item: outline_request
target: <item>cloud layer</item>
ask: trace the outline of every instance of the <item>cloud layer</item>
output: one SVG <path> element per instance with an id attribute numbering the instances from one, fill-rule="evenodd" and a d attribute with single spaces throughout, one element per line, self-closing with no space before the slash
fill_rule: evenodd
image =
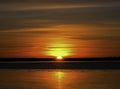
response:
<path id="1" fill-rule="evenodd" d="M 31 10 L 26 10 L 6 11 L 0 11 L 0 30 L 8 29 L 31 28 L 47 27 L 51 25 L 71 24 L 112 24 L 119 24 L 120 22 L 120 8 L 118 7 L 88 7 L 86 8 L 70 8 L 52 9 L 48 10 L 50 9 Z"/>
<path id="2" fill-rule="evenodd" d="M 112 28 L 113 30 L 111 31 L 115 32 L 114 31 L 117 27 L 117 33 L 120 33 L 120 9 L 120 1 L 118 0 L 0 0 L 0 31 L 13 30 L 20 31 L 18 30 L 25 29 L 29 30 L 27 29 L 39 28 L 40 32 L 43 34 L 41 31 L 43 27 L 44 28 L 51 29 L 51 27 L 59 26 L 64 25 L 72 26 L 73 25 L 79 25 L 83 24 L 87 26 L 87 25 L 98 26 L 98 27 L 101 26 L 104 34 L 106 30 L 106 26 L 108 28 Z M 107 38 L 112 39 L 109 37 L 90 36 L 89 38 L 93 39 L 102 39 Z M 78 36 L 74 38 L 82 38 Z M 88 29 L 91 30 L 93 33 L 93 30 L 92 29 Z M 77 28 L 75 29 L 79 29 L 81 28 Z M 61 29 L 57 29 L 55 30 L 59 30 Z M 76 31 L 79 32 L 79 30 Z M 88 31 L 85 32 L 88 33 Z M 49 31 L 48 35 L 50 33 Z M 117 38 L 119 37 L 114 37 Z"/>

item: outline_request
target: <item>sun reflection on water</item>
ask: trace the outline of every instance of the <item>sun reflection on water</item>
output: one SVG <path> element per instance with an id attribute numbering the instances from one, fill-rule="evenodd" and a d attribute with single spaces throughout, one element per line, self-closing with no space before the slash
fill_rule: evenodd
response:
<path id="1" fill-rule="evenodd" d="M 60 71 L 56 71 L 58 72 L 55 72 L 56 79 L 58 84 L 58 89 L 62 89 L 62 85 L 63 79 L 65 75 L 64 76 L 64 72 Z"/>

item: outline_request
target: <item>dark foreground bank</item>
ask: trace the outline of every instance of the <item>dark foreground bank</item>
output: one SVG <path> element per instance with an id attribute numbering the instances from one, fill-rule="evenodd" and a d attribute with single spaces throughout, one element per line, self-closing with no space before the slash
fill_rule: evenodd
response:
<path id="1" fill-rule="evenodd" d="M 93 62 L 87 61 L 81 61 L 77 62 L 79 61 L 73 62 L 63 62 L 65 61 L 61 62 L 54 62 L 56 61 L 50 62 L 35 62 L 31 61 L 33 62 L 18 62 L 4 63 L 5 62 L 1 63 L 0 64 L 0 69 L 120 69 L 120 62 L 116 61 L 112 62 L 114 61 L 91 61 Z"/>
<path id="2" fill-rule="evenodd" d="M 56 58 L 0 58 L 0 62 L 14 62 L 25 61 L 29 61 L 27 62 L 32 61 L 56 61 Z M 98 57 L 100 58 L 65 58 L 62 60 L 67 61 L 120 61 L 120 57 L 100 57 L 102 58 Z"/>
<path id="3" fill-rule="evenodd" d="M 9 59 L 11 58 L 3 59 L 5 58 L 1 59 L 0 60 L 0 69 L 120 69 L 120 62 L 119 57 L 113 58 L 114 57 L 111 57 L 107 58 L 72 58 L 64 59 L 64 61 L 57 61 L 54 59 L 48 58 L 50 59 L 46 58 L 48 59 L 42 58 L 19 58 Z"/>

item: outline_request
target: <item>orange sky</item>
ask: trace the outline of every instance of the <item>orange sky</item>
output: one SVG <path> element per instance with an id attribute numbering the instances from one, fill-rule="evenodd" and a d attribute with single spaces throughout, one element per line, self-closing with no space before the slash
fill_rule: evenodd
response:
<path id="1" fill-rule="evenodd" d="M 120 42 L 116 39 L 120 39 L 118 38 L 116 38 L 120 33 L 112 34 L 114 32 L 109 32 L 111 28 L 107 27 L 94 26 L 90 25 L 86 26 L 88 25 L 59 25 L 61 26 L 56 26 L 48 28 L 34 28 L 30 30 L 20 30 L 16 31 L 16 30 L 5 31 L 1 32 L 0 39 L 5 39 L 0 42 L 0 57 L 32 57 L 39 58 L 43 57 L 44 58 L 49 57 L 53 57 L 53 58 L 58 56 L 69 57 L 76 57 L 74 58 L 83 57 L 104 57 L 115 56 L 119 56 L 120 50 L 119 51 L 120 46 Z M 103 29 L 104 27 L 104 30 L 101 30 Z"/>
<path id="2" fill-rule="evenodd" d="M 0 58 L 3 57 L 27 57 L 44 58 L 60 56 L 67 57 L 76 57 L 74 58 L 83 57 L 103 57 L 120 56 L 120 5 L 120 1 L 118 0 L 63 0 L 0 0 Z"/>

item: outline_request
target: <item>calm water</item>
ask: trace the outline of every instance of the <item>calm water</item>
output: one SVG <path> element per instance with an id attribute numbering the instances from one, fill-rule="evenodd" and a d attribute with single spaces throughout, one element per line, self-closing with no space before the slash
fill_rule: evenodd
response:
<path id="1" fill-rule="evenodd" d="M 45 69 L 47 70 L 0 70 L 0 89 L 119 89 L 120 87 L 120 70 L 57 70 L 53 69 L 51 70 Z"/>

